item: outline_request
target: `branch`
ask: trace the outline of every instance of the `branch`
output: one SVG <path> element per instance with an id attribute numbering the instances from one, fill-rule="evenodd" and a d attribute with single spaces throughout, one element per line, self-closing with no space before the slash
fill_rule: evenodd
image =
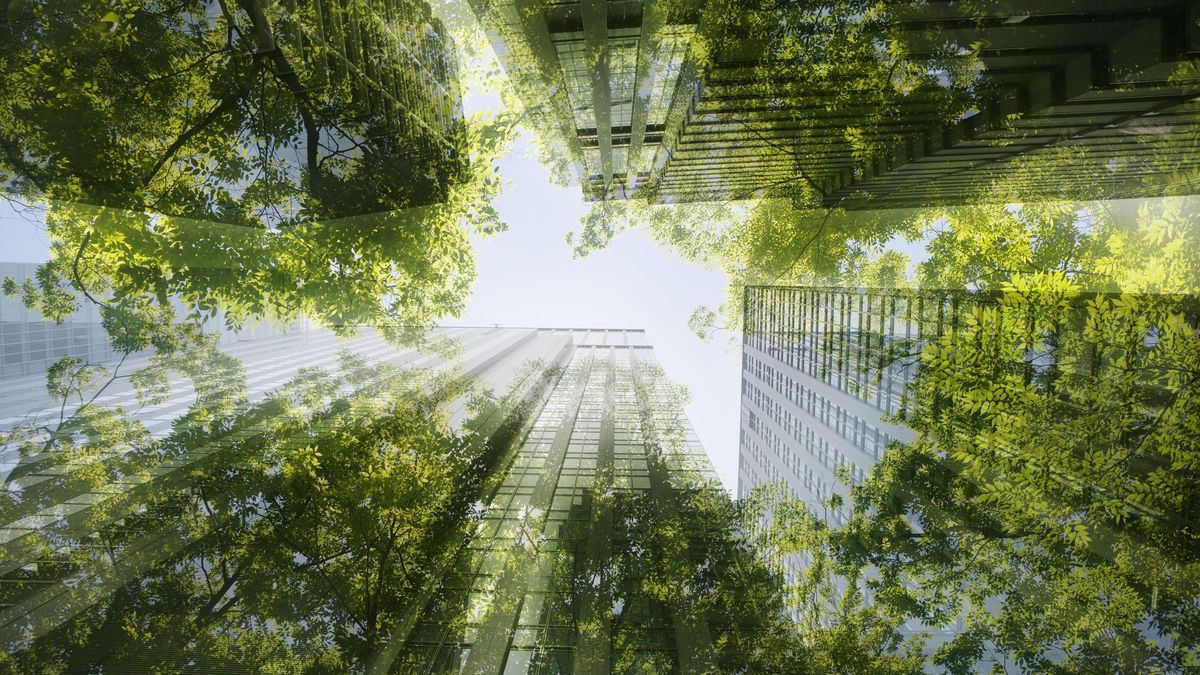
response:
<path id="1" fill-rule="evenodd" d="M 756 192 L 763 190 L 768 190 L 777 186 L 790 184 L 795 182 L 795 178 L 790 176 L 778 180 L 748 188 L 742 191 L 733 193 L 733 195 L 725 199 L 722 203 L 725 206 L 729 206 L 732 202 L 744 200 L 749 198 Z"/>
<path id="2" fill-rule="evenodd" d="M 786 147 L 776 144 L 773 140 L 766 137 L 761 134 L 756 130 L 748 126 L 747 122 L 742 122 L 742 126 L 767 144 L 779 151 L 794 156 L 795 149 Z M 796 171 L 805 182 L 821 197 L 822 201 L 828 196 L 826 192 L 800 168 L 797 161 L 795 168 Z"/>
<path id="3" fill-rule="evenodd" d="M 219 104 L 208 113 L 195 125 L 179 136 L 166 150 L 143 180 L 143 186 L 148 185 L 168 161 L 192 138 L 221 116 L 231 111 L 238 105 L 248 92 L 248 87 L 242 86 L 221 100 Z"/>
<path id="4" fill-rule="evenodd" d="M 93 232 L 89 230 L 82 240 L 72 263 L 72 270 L 73 280 L 77 286 L 78 290 L 87 298 L 96 305 L 107 307 L 107 303 L 98 300 L 89 293 L 79 274 L 79 264 L 82 254 L 90 240 Z"/>
<path id="5" fill-rule="evenodd" d="M 804 244 L 788 266 L 768 282 L 772 284 L 776 282 L 791 271 L 804 255 L 812 244 L 820 237 L 826 227 L 833 212 L 836 206 L 827 208 L 826 214 L 817 230 Z"/>
<path id="6" fill-rule="evenodd" d="M 230 51 L 232 47 L 227 44 L 226 46 L 208 53 L 194 61 L 176 70 L 153 77 L 143 83 L 143 86 L 152 84 L 187 72 L 202 64 L 215 55 Z"/>
<path id="7" fill-rule="evenodd" d="M 353 618 L 354 622 L 365 632 L 367 627 L 362 620 L 357 617 L 353 604 L 326 572 L 323 565 L 315 565 L 310 568 L 317 573 L 320 578 L 349 615 Z M 283 533 L 280 529 L 272 528 L 276 537 L 286 545 L 298 552 L 303 552 L 303 548 L 297 544 Z"/>
<path id="8" fill-rule="evenodd" d="M 250 17 L 255 29 L 257 48 L 256 57 L 268 57 L 274 66 L 273 76 L 290 91 L 296 101 L 306 134 L 306 162 L 309 173 L 309 191 L 316 196 L 320 197 L 320 169 L 318 158 L 320 131 L 310 110 L 310 102 L 303 86 L 286 56 L 274 41 L 272 30 L 265 15 L 255 0 L 237 0 L 238 4 Z"/>
<path id="9" fill-rule="evenodd" d="M 110 379 L 96 391 L 94 395 L 88 400 L 86 404 L 81 404 L 81 408 L 92 403 L 119 377 L 118 373 L 131 352 L 124 352 L 120 360 L 114 368 Z"/>
<path id="10" fill-rule="evenodd" d="M 240 598 L 236 595 L 218 611 L 214 612 L 221 600 L 237 582 L 247 566 L 255 559 L 252 555 L 250 560 L 239 566 L 232 576 L 227 576 L 223 584 L 198 613 L 202 626 L 217 618 L 234 604 L 236 604 Z"/>

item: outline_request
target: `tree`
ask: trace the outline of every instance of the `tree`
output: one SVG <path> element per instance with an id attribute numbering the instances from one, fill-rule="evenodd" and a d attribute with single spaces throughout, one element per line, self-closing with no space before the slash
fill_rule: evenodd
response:
<path id="1" fill-rule="evenodd" d="M 674 625 L 706 624 L 712 647 L 701 672 L 875 673 L 918 673 L 924 662 L 918 644 L 900 635 L 898 615 L 881 607 L 867 606 L 854 592 L 838 593 L 830 562 L 810 565 L 806 579 L 808 590 L 799 593 L 807 598 L 795 622 L 787 611 L 798 609 L 783 584 L 778 555 L 792 543 L 760 535 L 763 517 L 776 501 L 762 491 L 741 502 L 733 502 L 694 455 L 701 450 L 689 445 L 682 410 L 687 391 L 669 381 L 658 366 L 642 366 L 635 379 L 650 475 L 650 492 L 616 500 L 616 520 L 623 528 L 616 540 L 632 543 L 614 556 L 612 579 L 641 576 L 640 588 L 611 590 L 613 598 L 641 594 L 670 608 Z M 634 643 L 636 626 L 625 627 L 619 616 L 617 624 L 632 634 L 622 638 Z M 606 488 L 598 482 L 598 493 Z"/>
<path id="2" fill-rule="evenodd" d="M 112 466 L 111 482 L 133 465 L 163 466 L 184 461 L 184 481 L 159 481 L 149 490 L 117 497 L 94 516 L 95 521 L 138 518 L 139 524 L 100 530 L 100 546 L 71 546 L 71 569 L 86 572 L 93 587 L 110 570 L 124 570 L 123 583 L 108 584 L 103 600 L 91 606 L 78 590 L 65 596 L 72 601 L 53 627 L 28 645 L 8 639 L 8 667 L 43 671 L 220 669 L 337 672 L 363 668 L 382 652 L 402 621 L 425 609 L 423 590 L 439 576 L 447 554 L 454 554 L 472 529 L 478 493 L 511 439 L 493 424 L 487 437 L 449 429 L 445 403 L 465 397 L 474 415 L 464 427 L 473 430 L 499 410 L 502 418 L 519 421 L 521 409 L 509 396 L 475 396 L 461 379 L 391 366 L 372 366 L 345 352 L 337 376 L 306 369 L 265 401 L 204 418 L 205 424 L 177 422 L 172 434 L 161 442 L 145 442 Z M 534 363 L 531 374 L 545 370 Z"/>
<path id="3" fill-rule="evenodd" d="M 195 0 L 178 5 L 78 1 L 63 4 L 13 3 L 0 29 L 5 99 L 0 106 L 0 179 L 4 196 L 44 202 L 52 256 L 37 284 L 44 297 L 58 299 L 67 288 L 119 313 L 149 298 L 163 304 L 175 297 L 194 315 L 210 316 L 221 310 L 232 325 L 259 319 L 289 321 L 303 315 L 340 330 L 364 323 L 426 326 L 435 318 L 461 311 L 474 272 L 468 230 L 490 234 L 501 227 L 488 201 L 500 187 L 492 163 L 507 141 L 511 119 L 461 119 L 456 64 L 441 25 L 419 1 L 393 7 L 414 37 L 407 38 L 371 3 L 329 5 Z M 56 319 L 67 309 L 62 303 L 44 302 Z"/>
<path id="4" fill-rule="evenodd" d="M 31 196 L 238 224 L 286 226 L 300 217 L 328 219 L 407 208 L 441 201 L 465 171 L 455 66 L 440 25 L 421 2 L 405 2 L 392 8 L 422 39 L 405 45 L 380 12 L 362 3 L 335 7 L 266 5 L 250 0 L 191 1 L 180 5 L 111 5 L 80 0 L 49 8 L 30 3 L 14 4 L 5 23 L 6 100 L 4 122 L 6 190 Z M 408 91 L 424 77 L 440 84 Z M 424 62 L 414 61 L 404 50 L 418 51 Z M 385 61 L 375 63 L 367 55 L 372 49 Z"/>
<path id="5" fill-rule="evenodd" d="M 803 505 L 789 504 L 777 519 L 783 554 L 809 554 L 869 593 L 873 603 L 891 616 L 918 620 L 934 628 L 961 619 L 965 627 L 932 654 L 932 664 L 954 672 L 973 672 L 981 661 L 999 668 L 1063 672 L 1172 672 L 1196 665 L 1199 538 L 1193 526 L 1197 504 L 1196 385 L 1200 383 L 1200 344 L 1198 340 L 1196 295 L 1087 294 L 1061 272 L 1014 275 L 994 292 L 955 296 L 958 314 L 941 314 L 951 304 L 925 301 L 920 343 L 897 344 L 895 358 L 919 358 L 920 366 L 902 422 L 919 434 L 913 444 L 893 444 L 861 485 L 850 488 L 850 518 L 841 528 L 830 528 Z"/>
<path id="6" fill-rule="evenodd" d="M 990 661 L 996 668 L 1067 672 L 1172 672 L 1195 664 L 1195 537 L 1189 525 L 1195 505 L 1194 454 L 1197 294 L 1195 198 L 1180 195 L 1151 200 L 1019 201 L 1047 175 L 1032 162 L 994 180 L 991 194 L 970 205 L 922 209 L 912 213 L 913 230 L 928 233 L 928 257 L 908 280 L 896 264 L 882 277 L 890 252 L 875 253 L 872 270 L 847 257 L 841 276 L 855 286 L 899 286 L 904 297 L 942 297 L 962 308 L 953 329 L 949 314 L 940 327 L 934 314 L 915 317 L 928 341 L 893 341 L 884 361 L 919 361 L 921 368 L 910 394 L 912 415 L 896 420 L 919 433 L 916 443 L 895 445 L 860 486 L 850 488 L 851 519 L 841 528 L 830 528 L 807 506 L 785 500 L 775 520 L 781 555 L 802 555 L 861 589 L 895 621 L 916 620 L 934 629 L 960 618 L 966 629 L 933 652 L 931 665 L 966 673 Z M 1168 193 L 1186 192 L 1190 177 L 1170 178 Z M 1164 150 L 1162 175 L 1171 175 Z"/>

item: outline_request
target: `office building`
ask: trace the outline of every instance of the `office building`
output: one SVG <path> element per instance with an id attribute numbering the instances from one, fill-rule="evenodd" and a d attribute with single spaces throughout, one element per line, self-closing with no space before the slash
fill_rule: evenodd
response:
<path id="1" fill-rule="evenodd" d="M 685 564 L 708 570 L 702 534 L 665 526 L 687 521 L 686 500 L 700 494 L 725 499 L 711 465 L 679 407 L 676 390 L 665 380 L 642 331 L 594 329 L 442 328 L 427 336 L 436 349 L 396 349 L 367 332 L 347 343 L 323 333 L 269 337 L 242 345 L 248 378 L 247 422 L 204 433 L 171 455 L 80 457 L 54 451 L 25 456 L 6 481 L 9 493 L 21 495 L 1 509 L 0 636 L 9 651 L 32 649 L 85 611 L 103 617 L 121 610 L 108 599 L 123 585 L 188 562 L 171 562 L 198 545 L 178 522 L 180 504 L 188 504 L 193 477 L 220 468 L 245 441 L 268 431 L 274 420 L 254 405 L 289 379 L 306 377 L 300 366 L 346 367 L 336 355 L 339 346 L 350 350 L 367 364 L 399 364 L 433 388 L 461 382 L 473 393 L 446 397 L 440 411 L 467 443 L 485 446 L 488 468 L 474 507 L 477 519 L 466 532 L 446 531 L 432 560 L 407 562 L 431 570 L 389 629 L 385 645 L 372 655 L 372 666 L 395 672 L 469 672 L 473 673 L 624 672 L 646 669 L 700 673 L 737 656 L 722 635 L 737 620 L 754 624 L 771 618 L 710 611 L 685 589 L 667 596 L 653 592 L 676 571 L 661 540 L 675 541 Z M 198 420 L 176 420 L 167 444 L 195 433 Z M 181 415 L 193 401 L 185 382 L 172 401 L 184 407 L 149 419 Z M 116 555 L 80 555 L 99 541 L 118 542 Z M 116 481 L 94 481 L 98 465 L 112 471 Z M 355 375 L 351 388 L 373 387 L 371 376 Z M 104 663 L 109 655 L 89 655 L 87 663 Z M 183 618 L 194 608 L 175 607 Z M 332 398 L 354 395 L 344 388 Z"/>
<path id="2" fill-rule="evenodd" d="M 897 419 L 914 410 L 907 390 L 916 375 L 921 347 L 927 339 L 936 339 L 975 303 L 953 293 L 918 293 L 852 288 L 750 286 L 745 289 L 738 495 L 742 499 L 760 485 L 779 484 L 791 497 L 801 499 L 833 528 L 844 524 L 849 515 L 848 485 L 859 484 L 894 442 L 911 442 L 917 435 Z M 904 631 L 929 635 L 927 654 L 963 629 L 962 617 L 944 626 L 930 626 L 917 621 L 906 622 Z M 789 582 L 797 580 L 808 561 L 801 555 L 788 555 L 774 561 Z M 831 509 L 827 502 L 834 493 L 843 497 L 842 505 Z M 864 597 L 870 602 L 870 592 L 863 587 Z"/>
<path id="3" fill-rule="evenodd" d="M 885 123 L 867 122 L 875 103 L 858 104 L 854 90 L 809 82 L 801 64 L 770 60 L 771 33 L 784 34 L 787 8 L 732 6 L 722 3 L 681 3 L 668 14 L 655 2 L 556 2 L 532 13 L 516 2 L 474 3 L 526 105 L 538 111 L 579 166 L 586 199 L 643 197 L 663 201 L 727 200 L 812 189 L 821 205 L 858 209 L 960 204 L 1002 177 L 1010 194 L 1055 198 L 1143 197 L 1162 194 L 1153 169 L 1196 160 L 1196 57 L 1200 50 L 1200 25 L 1194 5 L 1180 0 L 1102 3 L 1005 1 L 985 3 L 922 3 L 892 9 L 879 43 L 891 42 L 917 65 L 953 54 L 974 60 L 976 80 L 952 94 L 949 75 L 898 95 Z M 858 148 L 847 131 L 859 128 Z"/>
<path id="4" fill-rule="evenodd" d="M 3 359 L 0 363 L 0 380 L 7 381 L 24 376 L 44 376 L 46 369 L 61 357 L 69 355 L 96 362 L 112 359 L 116 355 L 101 324 L 100 314 L 96 306 L 88 304 L 59 324 L 47 321 L 37 312 L 26 307 L 19 297 L 8 297 L 0 294 L 0 347 L 3 351 Z M 0 263 L 0 280 L 11 278 L 18 284 L 34 277 L 38 265 L 31 263 Z"/>
<path id="5" fill-rule="evenodd" d="M 4 356 L 0 364 L 0 381 L 8 382 L 26 377 L 43 380 L 47 368 L 62 357 L 69 356 L 97 363 L 115 362 L 121 356 L 114 349 L 104 328 L 98 306 L 88 301 L 78 302 L 78 310 L 59 323 L 48 321 L 35 310 L 26 307 L 19 296 L 9 297 L 0 294 L 0 346 Z M 202 323 L 204 331 L 219 335 L 219 343 L 227 347 L 239 342 L 247 342 L 283 334 L 310 331 L 309 323 L 302 321 L 288 327 L 279 327 L 264 323 L 244 326 L 238 330 L 227 330 L 222 312 Z M 11 278 L 19 285 L 27 279 L 34 279 L 39 264 L 0 262 L 0 280 Z M 179 315 L 184 313 L 182 303 L 172 302 Z M 0 418 L 4 417 L 4 404 L 0 402 Z"/>
<path id="6" fill-rule="evenodd" d="M 858 484 L 883 456 L 891 442 L 911 442 L 916 434 L 896 419 L 914 410 L 907 391 L 917 372 L 918 355 L 925 340 L 939 336 L 970 304 L 953 294 L 917 293 L 851 288 L 749 286 L 745 290 L 738 496 L 743 499 L 757 487 L 773 483 L 804 502 L 836 528 L 849 518 L 848 485 Z M 775 561 L 788 581 L 796 581 L 807 562 L 802 556 L 789 555 Z M 934 646 L 951 637 L 958 625 L 933 627 L 911 622 L 907 630 L 932 634 Z M 834 493 L 843 497 L 842 505 L 832 509 L 826 504 Z"/>
<path id="7" fill-rule="evenodd" d="M 701 672 L 718 662 L 714 636 L 721 630 L 682 598 L 656 599 L 646 592 L 642 578 L 658 572 L 646 557 L 661 559 L 665 552 L 650 552 L 648 539 L 656 518 L 675 516 L 677 493 L 686 490 L 721 491 L 709 461 L 654 363 L 653 351 L 640 331 L 570 331 L 570 343 L 561 360 L 564 369 L 530 423 L 530 428 L 489 502 L 474 539 L 457 558 L 403 644 L 395 643 L 402 672 L 533 673 L 593 673 L 651 671 Z M 702 539 L 691 542 L 690 556 L 704 557 Z"/>
<path id="8" fill-rule="evenodd" d="M 528 113 L 537 122 L 538 130 L 556 143 L 574 168 L 587 200 L 630 197 L 663 158 L 660 151 L 669 116 L 682 91 L 691 91 L 695 85 L 688 73 L 687 58 L 704 3 L 697 0 L 679 3 L 668 9 L 664 3 L 646 3 L 641 0 L 553 2 L 532 9 L 521 2 L 472 0 L 472 6 L 492 38 L 493 44 Z"/>
<path id="9" fill-rule="evenodd" d="M 122 354 L 112 346 L 97 306 L 81 298 L 76 311 L 59 323 L 47 320 L 35 310 L 27 308 L 19 297 L 0 296 L 0 348 L 4 358 L 0 365 L 0 432 L 22 421 L 46 416 L 51 400 L 46 390 L 47 370 L 64 356 L 79 359 L 84 363 L 100 365 L 111 369 L 121 361 Z M 288 361 L 293 375 L 301 361 L 290 361 L 279 353 L 280 348 L 301 348 L 301 359 L 312 359 L 311 363 L 330 362 L 316 357 L 322 350 L 329 351 L 332 335 L 319 339 L 306 320 L 284 327 L 262 323 L 231 330 L 226 328 L 223 313 L 202 323 L 205 333 L 217 335 L 219 347 L 243 361 L 253 382 L 273 364 Z M 178 395 L 160 405 L 140 406 L 139 417 L 154 434 L 166 433 L 176 415 L 187 407 L 187 398 L 181 394 L 183 383 L 172 384 Z M 138 408 L 135 392 L 126 382 L 118 381 L 96 401 L 102 404 Z M 33 263 L 0 263 L 0 279 L 10 278 L 19 284 L 35 277 L 38 265 Z M 148 351 L 129 354 L 122 367 L 126 373 L 146 365 L 154 352 Z M 252 386 L 252 393 L 260 394 L 285 380 L 273 375 Z M 0 479 L 10 469 L 13 459 L 0 449 Z M 69 402 L 63 410 L 68 413 L 78 408 L 78 402 Z M 183 307 L 176 301 L 176 311 Z"/>
<path id="10" fill-rule="evenodd" d="M 901 414 L 907 407 L 906 388 L 917 370 L 913 358 L 881 362 L 898 348 L 917 344 L 922 337 L 913 311 L 927 311 L 913 305 L 908 296 L 897 293 L 843 289 L 750 286 L 745 291 L 740 455 L 738 497 L 744 497 L 756 484 L 784 481 L 794 494 L 817 507 L 833 493 L 846 494 L 836 474 L 841 468 L 854 483 L 860 481 L 893 441 L 911 441 L 914 432 L 884 416 Z M 835 525 L 843 521 L 846 512 L 831 513 Z"/>

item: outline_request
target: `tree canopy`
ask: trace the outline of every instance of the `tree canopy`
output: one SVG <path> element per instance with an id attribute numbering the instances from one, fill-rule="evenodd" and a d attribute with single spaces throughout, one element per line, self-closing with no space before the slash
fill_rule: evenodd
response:
<path id="1" fill-rule="evenodd" d="M 512 118 L 462 118 L 455 50 L 445 30 L 422 2 L 400 2 L 390 19 L 369 2 L 346 5 L 205 1 L 168 5 L 80 2 L 54 4 L 14 2 L 1 26 L 4 100 L 0 107 L 0 184 L 6 198 L 42 203 L 53 255 L 35 289 L 23 289 L 53 320 L 65 316 L 67 287 L 115 313 L 137 314 L 144 305 L 179 300 L 190 315 L 211 316 L 220 310 L 231 325 L 262 319 L 288 322 L 303 315 L 335 329 L 357 325 L 428 326 L 434 319 L 461 311 L 475 272 L 469 232 L 490 233 L 502 227 L 490 202 L 500 187 L 493 163 L 507 142 Z M 406 23 L 403 33 L 387 24 L 399 17 Z"/>
<path id="2" fill-rule="evenodd" d="M 92 669 L 143 670 L 219 669 L 342 672 L 362 666 L 382 650 L 399 622 L 420 609 L 421 592 L 468 533 L 475 499 L 496 455 L 483 439 L 449 429 L 447 404 L 468 393 L 465 380 L 387 366 L 372 366 L 345 352 L 337 375 L 307 369 L 262 402 L 220 410 L 204 400 L 177 421 L 170 436 L 155 442 L 140 434 L 123 453 L 109 438 L 97 440 L 98 448 L 63 439 L 70 447 L 49 448 L 30 437 L 28 451 L 85 454 L 87 446 L 100 453 L 87 481 L 39 487 L 35 493 L 49 499 L 67 492 L 113 493 L 111 498 L 95 505 L 77 528 L 83 538 L 64 550 L 24 576 L 57 584 L 80 578 L 95 589 L 91 595 L 68 592 L 56 615 L 46 606 L 29 618 L 31 645 L 8 634 L 8 667 L 69 673 Z M 93 406 L 78 412 L 76 426 L 102 412 L 131 431 L 139 428 L 126 412 Z M 122 477 L 140 469 L 155 475 L 145 490 L 121 488 Z M 471 408 L 486 418 L 497 406 L 482 399 Z M 29 509 L 28 499 L 9 504 L 9 508 Z M 83 546 L 92 531 L 100 546 Z"/>
<path id="3" fill-rule="evenodd" d="M 917 347 L 921 367 L 912 390 L 913 410 L 901 420 L 919 434 L 915 443 L 894 445 L 861 485 L 850 488 L 851 519 L 835 530 L 816 519 L 801 517 L 781 526 L 792 551 L 812 550 L 831 557 L 842 574 L 862 580 L 875 602 L 900 615 L 937 627 L 961 618 L 966 626 L 933 654 L 933 663 L 955 672 L 970 672 L 981 661 L 1040 671 L 1172 672 L 1196 665 L 1197 538 L 1194 526 L 1196 502 L 1196 390 L 1198 363 L 1195 295 L 1083 294 L 1061 274 L 1021 276 L 1009 282 L 995 299 L 964 300 L 958 327 Z"/>

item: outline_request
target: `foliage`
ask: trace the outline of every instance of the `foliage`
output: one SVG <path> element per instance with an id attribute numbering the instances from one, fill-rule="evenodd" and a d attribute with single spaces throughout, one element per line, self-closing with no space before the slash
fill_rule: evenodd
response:
<path id="1" fill-rule="evenodd" d="M 320 9 L 317 5 L 263 7 L 259 3 L 192 0 L 181 5 L 126 3 L 114 11 L 109 3 L 77 0 L 50 6 L 17 2 L 3 26 L 6 98 L 2 123 L 7 190 L 31 196 L 244 225 L 287 225 L 299 218 L 326 219 L 400 209 L 439 201 L 464 168 L 457 137 L 464 129 L 451 119 L 456 95 L 404 94 L 402 82 L 429 76 L 455 86 L 447 53 L 431 50 L 423 64 L 401 59 L 406 46 L 376 22 L 384 17 L 362 5 Z M 344 37 L 339 26 L 355 14 L 362 40 L 374 40 L 390 67 L 368 93 L 371 65 L 337 42 Z M 439 27 L 422 4 L 409 1 L 402 9 L 414 28 L 440 42 Z"/>
<path id="2" fill-rule="evenodd" d="M 797 544 L 779 530 L 764 534 L 759 526 L 769 509 L 798 506 L 761 490 L 742 502 L 732 502 L 702 463 L 692 457 L 702 450 L 689 446 L 682 413 L 687 393 L 671 383 L 656 365 L 640 368 L 636 379 L 645 441 L 650 444 L 648 459 L 651 487 L 649 493 L 618 500 L 618 522 L 631 530 L 617 538 L 637 543 L 613 558 L 619 570 L 627 567 L 642 573 L 641 592 L 674 609 L 674 621 L 685 623 L 707 617 L 713 646 L 705 672 L 792 673 L 919 673 L 924 662 L 919 643 L 906 641 L 897 629 L 896 613 L 865 604 L 853 589 L 841 594 L 833 576 L 833 561 L 827 556 L 808 568 L 801 595 L 808 599 L 798 617 L 787 614 L 796 608 L 782 583 L 779 555 Z M 786 513 L 779 522 L 795 522 Z M 808 523 L 819 522 L 805 514 Z"/>
<path id="3" fill-rule="evenodd" d="M 781 556 L 809 562 L 797 590 L 811 595 L 813 574 L 830 573 L 849 591 L 861 587 L 886 626 L 915 621 L 932 631 L 962 621 L 952 638 L 930 647 L 931 666 L 971 673 L 985 663 L 997 668 L 1055 672 L 1174 672 L 1196 664 L 1195 598 L 1200 592 L 1194 531 L 1195 453 L 1196 296 L 1200 294 L 1195 198 L 1184 196 L 1139 200 L 1066 201 L 1052 198 L 1054 188 L 1042 167 L 1030 161 L 996 177 L 972 204 L 906 211 L 899 235 L 927 238 L 927 256 L 910 279 L 900 256 L 881 247 L 846 250 L 829 271 L 790 282 L 900 288 L 904 294 L 960 293 L 962 313 L 955 329 L 918 316 L 929 342 L 897 343 L 894 358 L 921 359 L 909 416 L 897 420 L 919 433 L 916 443 L 894 444 L 863 484 L 849 488 L 852 518 L 841 528 L 830 528 L 807 507 L 783 498 L 775 533 Z M 746 273 L 735 281 L 728 304 L 740 315 L 738 282 L 774 281 Z M 823 611 L 828 614 L 859 607 L 860 598 L 849 594 Z M 1168 159 L 1186 148 L 1163 149 L 1158 180 L 1171 175 Z M 1167 192 L 1186 192 L 1188 176 L 1172 178 Z M 746 270 L 765 255 L 738 263 Z"/>
<path id="4" fill-rule="evenodd" d="M 73 293 L 127 315 L 151 300 L 178 299 L 193 316 L 223 315 L 235 327 L 248 320 L 290 321 L 304 315 L 336 329 L 350 330 L 354 325 L 419 326 L 461 310 L 475 272 L 468 232 L 492 233 L 501 227 L 490 201 L 500 187 L 493 162 L 508 141 L 511 118 L 460 118 L 455 63 L 443 30 L 422 2 L 403 3 L 404 13 L 420 43 L 409 46 L 367 5 L 273 4 L 196 0 L 175 5 L 76 1 L 63 4 L 14 3 L 0 30 L 3 100 L 0 106 L 0 185 L 5 196 L 44 201 L 52 255 L 33 285 L 7 289 L 56 320 L 67 313 Z M 340 26 L 355 15 L 356 39 L 373 40 L 387 67 L 380 71 L 343 46 Z"/>
<path id="5" fill-rule="evenodd" d="M 980 661 L 1026 670 L 1066 672 L 1173 672 L 1196 665 L 1199 621 L 1194 600 L 1200 592 L 1200 542 L 1194 529 L 1200 449 L 1196 444 L 1200 352 L 1195 295 L 1081 293 L 1078 285 L 1060 272 L 1014 275 L 994 293 L 963 297 L 952 330 L 950 317 L 920 317 L 927 340 L 916 344 L 921 366 L 910 392 L 914 403 L 901 421 L 919 434 L 913 444 L 894 444 L 861 485 L 849 488 L 851 517 L 842 527 L 832 530 L 800 504 L 785 504 L 774 540 L 783 541 L 781 555 L 809 555 L 870 595 L 876 607 L 896 620 L 915 619 L 934 629 L 961 619 L 963 627 L 933 653 L 932 663 L 953 672 L 972 672 Z"/>
<path id="6" fill-rule="evenodd" d="M 389 366 L 371 367 L 345 352 L 337 376 L 305 369 L 278 392 L 250 407 L 193 414 L 161 442 L 141 442 L 98 479 L 95 489 L 138 464 L 165 466 L 184 460 L 186 481 L 161 480 L 147 493 L 118 497 L 92 516 L 98 527 L 131 509 L 152 516 L 143 527 L 100 530 L 106 547 L 71 547 L 72 565 L 105 579 L 104 569 L 125 570 L 129 583 L 110 586 L 107 600 L 89 608 L 82 593 L 58 625 L 29 647 L 6 656 L 8 668 L 70 673 L 97 668 L 143 672 L 181 669 L 343 672 L 363 665 L 383 648 L 402 619 L 421 609 L 420 594 L 436 573 L 447 549 L 453 551 L 467 531 L 481 482 L 487 476 L 486 445 L 450 431 L 441 407 L 464 393 L 461 382 Z M 179 543 L 147 561 L 138 551 L 165 539 Z M 186 461 L 207 447 L 200 460 Z"/>
<path id="7" fill-rule="evenodd" d="M 449 22 L 459 28 L 458 39 L 468 45 L 475 62 L 481 64 L 485 88 L 497 94 L 504 109 L 511 112 L 522 129 L 531 133 L 526 138 L 541 165 L 547 169 L 550 181 L 555 185 L 566 186 L 581 179 L 583 160 L 573 128 L 568 129 L 564 120 L 573 116 L 566 98 L 567 87 L 562 70 L 547 45 L 535 45 L 526 40 L 521 24 L 512 20 L 516 16 L 531 17 L 546 9 L 549 3 L 539 2 L 511 2 L 469 3 L 474 12 L 454 12 L 454 4 L 466 8 L 468 3 L 446 3 L 442 11 L 450 15 Z M 590 65 L 594 66 L 597 54 L 589 55 Z"/>

